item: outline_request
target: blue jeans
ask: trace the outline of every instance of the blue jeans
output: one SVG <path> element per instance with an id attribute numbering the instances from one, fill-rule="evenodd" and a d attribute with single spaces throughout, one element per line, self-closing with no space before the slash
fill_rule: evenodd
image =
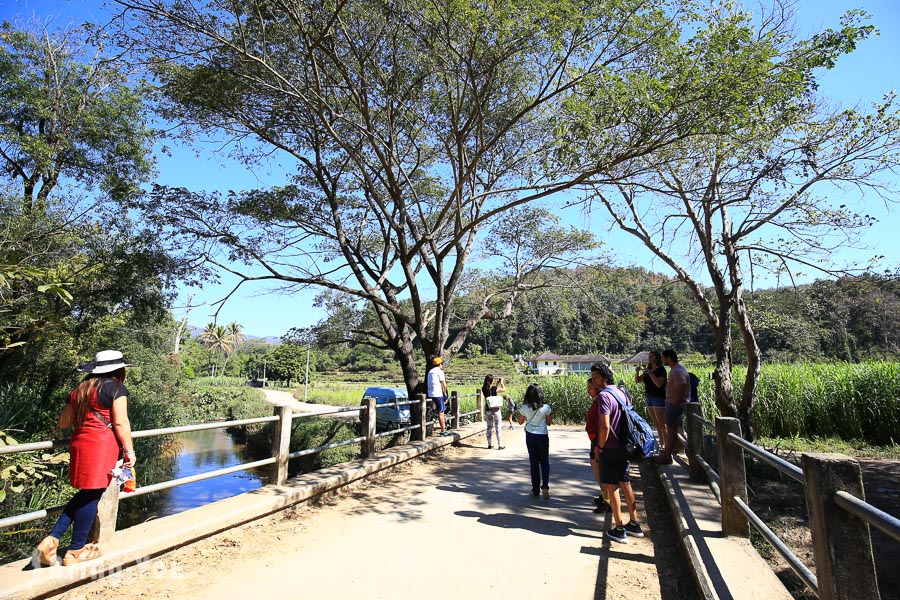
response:
<path id="1" fill-rule="evenodd" d="M 63 536 L 71 524 L 74 524 L 71 542 L 69 550 L 78 550 L 83 548 L 86 543 L 97 514 L 98 502 L 105 488 L 89 489 L 80 490 L 69 500 L 50 535 L 58 539 Z"/>
<path id="2" fill-rule="evenodd" d="M 549 489 L 549 435 L 537 434 L 526 431 L 526 445 L 529 456 L 532 485 L 532 491 L 534 495 L 538 494 L 540 489 Z"/>

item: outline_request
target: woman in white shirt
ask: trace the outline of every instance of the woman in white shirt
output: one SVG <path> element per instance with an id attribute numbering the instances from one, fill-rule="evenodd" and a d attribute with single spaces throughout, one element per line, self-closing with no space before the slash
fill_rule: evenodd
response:
<path id="1" fill-rule="evenodd" d="M 519 410 L 518 423 L 525 425 L 526 439 L 526 445 L 529 455 L 532 486 L 532 496 L 537 497 L 541 492 L 545 500 L 549 500 L 549 438 L 548 425 L 552 424 L 551 415 L 551 407 L 544 402 L 544 395 L 539 385 L 533 383 L 527 388 L 522 406 Z"/>

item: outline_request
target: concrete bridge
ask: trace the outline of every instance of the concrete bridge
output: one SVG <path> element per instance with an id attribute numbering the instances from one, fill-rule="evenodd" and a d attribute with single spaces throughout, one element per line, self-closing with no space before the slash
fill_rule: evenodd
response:
<path id="1" fill-rule="evenodd" d="M 624 544 L 610 543 L 601 533 L 610 527 L 611 515 L 594 515 L 592 498 L 597 492 L 587 460 L 586 436 L 580 427 L 551 427 L 551 500 L 532 499 L 523 430 L 504 431 L 505 450 L 486 450 L 482 423 L 458 428 L 452 437 L 427 439 L 261 489 L 121 531 L 103 545 L 104 557 L 81 565 L 31 570 L 27 560 L 0 567 L 0 598 L 104 598 L 114 595 L 155 598 L 231 598 L 263 593 L 266 598 L 485 598 L 627 598 L 631 599 L 732 598 L 790 598 L 783 586 L 745 539 L 722 536 L 718 503 L 706 485 L 688 483 L 684 464 L 659 468 L 650 462 L 632 468 L 641 518 L 647 537 Z"/>

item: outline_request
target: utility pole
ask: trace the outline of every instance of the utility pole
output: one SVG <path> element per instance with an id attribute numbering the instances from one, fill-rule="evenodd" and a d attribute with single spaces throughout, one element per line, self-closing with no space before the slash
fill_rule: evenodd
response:
<path id="1" fill-rule="evenodd" d="M 305 386 L 304 400 L 305 402 L 308 398 L 309 369 L 310 347 L 309 343 L 307 343 L 306 348 L 307 353 L 306 360 Z"/>
<path id="2" fill-rule="evenodd" d="M 264 355 L 264 359 L 263 378 L 263 387 L 266 387 L 266 358 Z"/>

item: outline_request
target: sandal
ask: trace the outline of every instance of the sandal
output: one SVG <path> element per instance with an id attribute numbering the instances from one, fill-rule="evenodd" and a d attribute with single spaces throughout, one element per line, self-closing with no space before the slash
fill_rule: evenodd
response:
<path id="1" fill-rule="evenodd" d="M 40 542 L 33 553 L 32 562 L 43 567 L 55 566 L 57 562 L 57 552 L 59 540 L 52 536 L 47 536 Z"/>
<path id="2" fill-rule="evenodd" d="M 66 552 L 62 562 L 63 566 L 68 566 L 74 564 L 91 560 L 98 558 L 103 555 L 100 549 L 96 544 L 86 544 L 84 547 L 78 550 L 70 550 Z"/>

